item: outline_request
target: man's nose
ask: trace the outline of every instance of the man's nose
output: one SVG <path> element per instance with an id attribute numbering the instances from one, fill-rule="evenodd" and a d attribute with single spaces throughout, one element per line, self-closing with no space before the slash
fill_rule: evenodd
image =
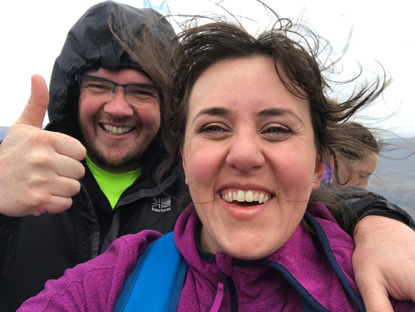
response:
<path id="1" fill-rule="evenodd" d="M 124 117 L 127 116 L 132 116 L 133 114 L 133 109 L 131 105 L 129 103 L 127 99 L 124 88 L 120 86 L 116 86 L 113 93 L 112 94 L 111 98 L 107 101 L 104 107 L 105 112 L 114 116 Z"/>

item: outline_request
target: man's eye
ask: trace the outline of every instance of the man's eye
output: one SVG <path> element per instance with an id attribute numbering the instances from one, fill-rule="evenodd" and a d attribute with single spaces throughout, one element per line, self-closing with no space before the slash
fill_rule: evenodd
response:
<path id="1" fill-rule="evenodd" d="M 154 96 L 151 93 L 144 90 L 135 90 L 131 92 L 128 92 L 128 94 L 132 94 L 130 95 L 140 98 L 149 98 Z"/>
<path id="2" fill-rule="evenodd" d="M 131 87 L 127 88 L 127 94 L 131 95 L 140 100 L 145 100 L 152 99 L 157 97 L 157 93 L 152 91 L 153 90 L 148 90 L 144 88 L 135 87 L 129 86 Z"/>
<path id="3" fill-rule="evenodd" d="M 104 84 L 94 83 L 86 83 L 84 87 L 93 92 L 103 92 L 112 91 L 112 87 L 109 86 Z"/>

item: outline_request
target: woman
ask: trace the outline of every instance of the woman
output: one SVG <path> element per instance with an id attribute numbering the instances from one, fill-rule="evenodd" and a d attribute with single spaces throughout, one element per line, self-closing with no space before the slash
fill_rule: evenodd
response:
<path id="1" fill-rule="evenodd" d="M 188 184 L 193 202 L 180 216 L 175 228 L 174 237 L 177 247 L 188 266 L 183 285 L 178 288 L 179 298 L 177 311 L 304 311 L 364 311 L 354 280 L 351 259 L 354 246 L 351 237 L 341 229 L 324 205 L 313 200 L 312 192 L 317 191 L 324 172 L 324 156 L 329 140 L 328 124 L 338 120 L 339 107 L 331 107 L 323 93 L 324 84 L 316 60 L 282 29 L 269 31 L 256 39 L 240 28 L 226 23 L 216 23 L 185 31 L 175 55 L 177 60 L 173 89 L 174 99 L 168 113 L 168 126 L 172 153 L 177 157 L 181 154 Z M 102 255 L 91 261 L 66 272 L 63 278 L 47 283 L 44 291 L 24 304 L 19 311 L 112 311 L 127 278 L 146 247 L 161 235 L 152 230 L 120 238 Z M 344 119 L 350 115 L 348 108 L 362 106 L 371 99 L 371 95 L 365 96 L 367 90 L 362 90 L 360 100 L 344 106 Z M 408 311 L 413 303 L 392 301 L 396 311 Z"/>
<path id="2" fill-rule="evenodd" d="M 379 154 L 382 147 L 381 142 L 378 142 L 370 130 L 361 124 L 354 122 L 347 122 L 338 126 L 335 131 L 340 143 L 338 146 L 333 147 L 333 152 L 329 162 L 326 165 L 326 171 L 323 180 L 332 179 L 337 186 L 356 185 L 366 189 L 370 178 L 376 168 Z M 356 140 L 362 143 L 356 148 L 355 144 Z M 348 141 L 351 137 L 351 142 Z"/>

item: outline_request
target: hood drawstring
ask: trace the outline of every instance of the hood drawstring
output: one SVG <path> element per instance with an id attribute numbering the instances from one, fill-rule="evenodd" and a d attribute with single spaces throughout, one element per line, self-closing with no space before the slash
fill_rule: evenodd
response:
<path id="1" fill-rule="evenodd" d="M 225 294 L 227 289 L 227 283 L 226 285 L 227 277 L 224 273 L 220 273 L 219 279 L 217 287 L 217 292 L 216 294 L 210 310 L 210 312 L 218 312 L 220 308 Z"/>

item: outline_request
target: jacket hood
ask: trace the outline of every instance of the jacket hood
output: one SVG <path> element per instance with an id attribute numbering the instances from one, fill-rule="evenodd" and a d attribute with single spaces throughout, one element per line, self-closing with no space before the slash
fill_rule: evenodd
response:
<path id="1" fill-rule="evenodd" d="M 124 26 L 133 27 L 139 31 L 141 27 L 157 19 L 157 23 L 151 25 L 152 31 L 161 40 L 171 40 L 175 34 L 173 28 L 159 13 L 150 8 L 139 9 L 131 6 L 110 1 L 105 1 L 91 7 L 74 25 L 69 32 L 60 54 L 54 64 L 49 88 L 50 100 L 48 111 L 49 119 L 52 123 L 65 117 L 66 122 L 70 119 L 71 128 L 78 128 L 76 119 L 78 107 L 79 88 L 74 79 L 75 75 L 90 70 L 95 70 L 101 67 L 106 69 L 113 70 L 124 68 L 132 68 L 141 69 L 139 64 L 131 58 L 118 42 L 111 32 L 108 22 L 111 18 L 112 28 L 116 31 Z"/>

